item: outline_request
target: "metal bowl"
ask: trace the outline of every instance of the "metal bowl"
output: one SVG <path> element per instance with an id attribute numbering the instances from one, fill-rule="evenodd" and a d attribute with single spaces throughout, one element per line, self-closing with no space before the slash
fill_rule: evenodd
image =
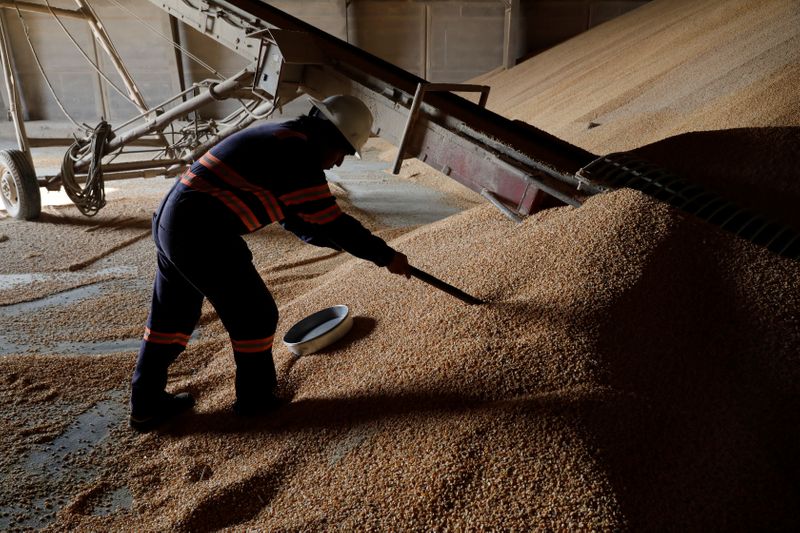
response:
<path id="1" fill-rule="evenodd" d="M 301 320 L 292 326 L 284 336 L 283 341 L 290 351 L 299 356 L 315 352 L 337 341 L 350 331 L 354 322 L 346 305 L 337 305 L 317 312 Z"/>

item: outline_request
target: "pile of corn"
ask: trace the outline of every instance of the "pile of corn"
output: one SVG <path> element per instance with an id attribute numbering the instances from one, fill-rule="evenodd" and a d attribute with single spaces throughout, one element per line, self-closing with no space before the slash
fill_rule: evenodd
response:
<path id="1" fill-rule="evenodd" d="M 281 345 L 275 353 L 282 393 L 292 401 L 271 417 L 239 420 L 228 412 L 233 398 L 233 367 L 224 332 L 213 320 L 177 366 L 171 386 L 199 394 L 197 411 L 175 422 L 167 432 L 126 440 L 116 469 L 104 483 L 132 487 L 136 510 L 101 518 L 84 515 L 77 504 L 60 517 L 64 526 L 195 530 L 223 527 L 278 529 L 390 529 L 473 528 L 618 529 L 623 527 L 783 529 L 799 525 L 800 494 L 791 480 L 797 469 L 800 320 L 800 266 L 674 212 L 636 192 L 624 191 L 593 198 L 579 209 L 565 207 L 542 213 L 516 227 L 490 207 L 479 207 L 399 237 L 392 242 L 418 266 L 489 302 L 472 307 L 416 281 L 396 277 L 367 263 L 310 249 L 263 268 L 268 284 L 282 293 L 280 335 L 296 320 L 320 308 L 345 302 L 357 318 L 352 334 L 324 352 L 296 359 Z M 314 279 L 315 290 L 296 290 L 295 269 L 332 261 L 339 265 Z M 271 251 L 267 238 L 251 242 L 257 257 Z"/>

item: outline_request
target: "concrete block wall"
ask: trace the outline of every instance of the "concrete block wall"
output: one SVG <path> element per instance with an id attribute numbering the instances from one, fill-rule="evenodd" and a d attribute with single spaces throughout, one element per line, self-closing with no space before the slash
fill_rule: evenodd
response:
<path id="1" fill-rule="evenodd" d="M 467 2 L 455 4 L 438 3 L 428 6 L 427 37 L 427 63 L 424 77 L 433 81 L 448 82 L 461 82 L 501 65 L 503 60 L 503 52 L 505 17 L 505 9 L 502 3 L 474 3 Z"/>
<path id="2" fill-rule="evenodd" d="M 81 54 L 66 32 L 52 16 L 23 12 L 21 20 L 15 9 L 2 10 L 11 42 L 15 66 L 22 90 L 22 105 L 26 118 L 32 120 L 62 120 L 64 116 L 43 79 L 27 41 L 24 28 L 27 27 L 37 56 L 55 92 L 70 115 L 78 121 L 98 121 L 101 116 L 111 119 L 127 118 L 138 112 L 135 107 L 104 82 Z M 92 4 L 113 40 L 118 51 L 149 104 L 155 104 L 171 96 L 178 88 L 174 55 L 170 47 L 124 12 L 109 2 L 93 1 Z M 106 54 L 96 45 L 86 21 L 60 17 L 62 24 L 91 61 L 98 65 L 111 81 L 126 94 L 125 87 Z M 125 2 L 128 7 L 163 34 L 170 35 L 169 22 L 162 12 L 147 1 Z M 50 1 L 52 6 L 75 9 L 75 3 Z M 7 99 L 3 88 L 3 101 Z"/>
<path id="3" fill-rule="evenodd" d="M 426 2 L 385 1 L 381 2 L 352 2 L 348 11 L 349 25 L 348 38 L 350 42 L 423 78 L 438 82 L 461 82 L 501 65 L 503 56 L 504 6 L 501 2 Z"/>
<path id="4" fill-rule="evenodd" d="M 537 0 L 521 2 L 520 16 L 523 20 L 525 47 L 527 51 L 524 57 L 529 57 L 568 39 L 591 28 L 643 5 L 650 0 Z"/>
<path id="5" fill-rule="evenodd" d="M 462 82 L 502 65 L 506 1 L 487 0 L 281 0 L 270 4 L 430 81 L 439 82 Z M 53 88 L 70 114 L 78 121 L 96 124 L 101 116 L 112 122 L 125 120 L 137 113 L 136 108 L 99 78 L 52 16 L 24 12 L 22 21 L 14 9 L 0 9 L 12 43 L 15 67 L 22 87 L 23 112 L 27 120 L 65 120 L 42 78 L 26 39 L 24 28 L 28 28 L 32 41 Z M 156 105 L 180 91 L 175 54 L 171 45 L 136 19 L 140 18 L 162 35 L 170 36 L 169 17 L 147 0 L 90 0 L 149 105 Z M 521 56 L 530 51 L 539 51 L 642 4 L 648 0 L 520 0 L 519 14 L 515 24 L 519 31 L 516 49 Z M 180 30 L 184 46 L 223 76 L 230 76 L 246 65 L 243 59 L 204 35 L 181 25 Z M 84 51 L 124 93 L 124 87 L 107 56 L 93 41 L 87 23 L 62 17 L 61 22 Z M 183 61 L 187 84 L 214 76 L 210 71 L 184 56 Z M 222 103 L 204 111 L 207 116 L 221 116 L 232 110 L 236 103 Z M 75 9 L 75 4 L 69 0 L 50 0 L 51 6 Z M 121 9 L 115 3 L 122 3 L 134 16 Z M 2 89 L 2 101 L 8 99 Z"/>
<path id="6" fill-rule="evenodd" d="M 426 31 L 426 7 L 424 3 L 400 1 L 385 1 L 381 2 L 353 2 L 348 10 L 348 41 L 381 58 L 417 75 L 423 75 L 425 69 Z"/>
<path id="7" fill-rule="evenodd" d="M 310 24 L 342 40 L 347 40 L 348 30 L 348 4 L 355 4 L 352 0 L 272 0 L 265 2 Z"/>

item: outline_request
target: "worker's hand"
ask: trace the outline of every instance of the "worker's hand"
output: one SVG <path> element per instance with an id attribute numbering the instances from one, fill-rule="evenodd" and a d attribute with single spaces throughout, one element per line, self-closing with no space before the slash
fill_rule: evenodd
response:
<path id="1" fill-rule="evenodd" d="M 403 254 L 399 252 L 396 252 L 391 261 L 386 267 L 391 273 L 405 276 L 406 278 L 410 278 L 410 266 L 407 257 Z"/>

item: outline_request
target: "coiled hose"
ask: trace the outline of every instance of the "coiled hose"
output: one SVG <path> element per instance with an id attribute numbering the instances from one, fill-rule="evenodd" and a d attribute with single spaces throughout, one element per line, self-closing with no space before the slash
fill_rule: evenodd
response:
<path id="1" fill-rule="evenodd" d="M 68 196 L 83 214 L 90 217 L 96 215 L 99 210 L 106 205 L 101 161 L 105 151 L 106 143 L 114 136 L 111 127 L 104 119 L 94 129 L 89 138 L 75 141 L 66 152 L 62 163 L 61 174 L 64 188 Z M 74 169 L 75 163 L 83 158 L 87 153 L 91 154 L 86 182 L 83 186 L 76 182 Z"/>

